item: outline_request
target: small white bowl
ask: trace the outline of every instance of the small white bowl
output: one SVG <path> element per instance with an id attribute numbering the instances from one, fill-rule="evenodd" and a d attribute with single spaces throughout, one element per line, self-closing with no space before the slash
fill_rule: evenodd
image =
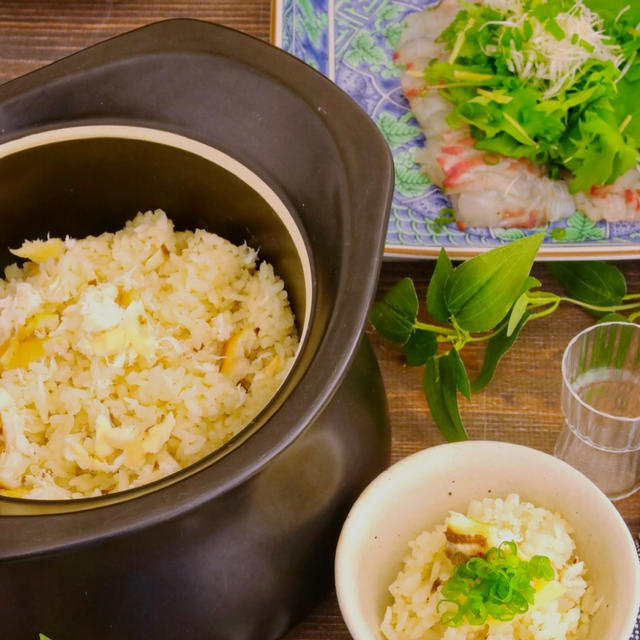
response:
<path id="1" fill-rule="evenodd" d="M 502 442 L 482 441 L 467 441 L 441 445 L 418 452 L 393 465 L 374 480 L 356 501 L 344 524 L 337 547 L 335 568 L 337 597 L 343 617 L 354 640 L 384 640 L 379 628 L 386 606 L 392 603 L 388 588 L 401 568 L 403 559 L 409 551 L 408 542 L 424 530 L 430 530 L 445 519 L 450 510 L 465 512 L 471 500 L 489 497 L 504 497 L 512 492 L 537 506 L 559 512 L 573 527 L 578 556 L 585 561 L 590 582 L 603 602 L 592 618 L 588 640 L 629 640 L 640 604 L 640 566 L 632 537 L 626 524 L 609 499 L 585 476 L 559 459 L 531 448 Z"/>

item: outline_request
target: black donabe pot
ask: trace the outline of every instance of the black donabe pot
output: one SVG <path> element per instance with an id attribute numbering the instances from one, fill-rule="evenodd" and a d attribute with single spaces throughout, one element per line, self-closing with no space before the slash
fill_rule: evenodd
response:
<path id="1" fill-rule="evenodd" d="M 35 640 L 39 631 L 56 640 L 176 638 L 241 640 L 278 638 L 326 592 L 332 576 L 334 546 L 344 515 L 362 487 L 388 464 L 390 439 L 384 391 L 375 358 L 362 334 L 378 275 L 393 182 L 390 154 L 374 124 L 343 92 L 302 62 L 258 40 L 220 26 L 187 20 L 158 23 L 103 43 L 0 87 L 0 221 L 3 264 L 13 261 L 6 248 L 45 234 L 81 236 L 116 230 L 139 210 L 162 207 L 181 229 L 200 227 L 257 247 L 285 279 L 304 339 L 295 367 L 273 401 L 258 418 L 224 448 L 193 467 L 151 485 L 107 497 L 63 502 L 39 502 L 0 498 L 0 638 Z"/>

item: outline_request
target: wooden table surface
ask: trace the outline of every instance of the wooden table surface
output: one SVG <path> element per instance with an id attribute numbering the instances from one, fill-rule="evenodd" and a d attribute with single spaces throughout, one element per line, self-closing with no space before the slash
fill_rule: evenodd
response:
<path id="1" fill-rule="evenodd" d="M 271 11 L 270 0 L 0 0 L 0 82 L 4 82 L 106 38 L 158 20 L 175 17 L 189 17 L 219 22 L 265 40 L 270 38 Z M 551 452 L 562 418 L 560 411 L 560 362 L 563 348 L 574 334 L 591 323 L 589 316 L 574 308 L 562 306 L 556 313 L 525 328 L 514 348 L 505 356 L 491 385 L 468 402 L 461 398 L 461 412 L 471 438 L 507 440 Z M 396 348 L 384 343 L 369 329 L 387 389 L 393 437 L 392 456 L 393 462 L 423 448 L 442 442 L 422 396 L 420 370 L 407 367 Z M 286 636 L 286 640 L 347 640 L 350 636 L 340 617 L 335 595 L 331 593 L 313 612 Z M 424 294 L 433 266 L 430 262 L 389 262 L 383 265 L 378 296 L 403 276 L 413 277 L 420 295 Z M 616 504 L 635 536 L 640 533 L 640 497 L 639 493 Z M 630 291 L 640 292 L 640 261 L 619 263 L 627 277 Z M 470 373 L 478 371 L 483 356 L 480 344 L 464 348 L 463 356 Z M 559 291 L 542 264 L 537 264 L 533 271 L 547 289 Z"/>

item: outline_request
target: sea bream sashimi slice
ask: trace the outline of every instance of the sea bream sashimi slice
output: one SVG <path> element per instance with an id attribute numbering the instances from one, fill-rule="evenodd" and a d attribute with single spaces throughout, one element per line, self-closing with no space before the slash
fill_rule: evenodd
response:
<path id="1" fill-rule="evenodd" d="M 640 221 L 640 170 L 633 168 L 622 175 L 611 185 L 594 186 L 587 192 L 576 193 L 573 197 L 577 209 L 596 221 L 603 219 L 613 222 L 622 221 Z"/>
<path id="2" fill-rule="evenodd" d="M 575 211 L 575 205 L 565 182 L 551 179 L 544 175 L 543 168 L 526 161 L 491 154 L 475 149 L 473 139 L 466 127 L 456 130 L 446 129 L 440 134 L 429 137 L 423 149 L 417 152 L 416 158 L 432 181 L 443 189 L 456 209 L 459 226 L 535 227 L 569 216 Z"/>

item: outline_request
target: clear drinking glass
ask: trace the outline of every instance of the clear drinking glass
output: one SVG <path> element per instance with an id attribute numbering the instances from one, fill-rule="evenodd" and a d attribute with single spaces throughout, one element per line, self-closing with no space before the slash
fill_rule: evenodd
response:
<path id="1" fill-rule="evenodd" d="M 575 336 L 565 350 L 562 362 L 562 407 L 565 423 L 556 443 L 554 454 L 584 473 L 612 500 L 624 498 L 640 488 L 640 326 L 622 322 L 612 322 L 592 326 Z"/>

